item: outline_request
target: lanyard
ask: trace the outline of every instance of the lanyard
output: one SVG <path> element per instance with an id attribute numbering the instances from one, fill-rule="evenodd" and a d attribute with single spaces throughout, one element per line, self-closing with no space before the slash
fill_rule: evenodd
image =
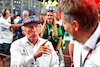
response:
<path id="1" fill-rule="evenodd" d="M 48 33 L 48 40 L 52 39 L 51 38 L 50 33 L 49 25 L 47 25 Z"/>
<path id="2" fill-rule="evenodd" d="M 93 49 L 91 49 L 86 56 L 84 60 L 82 65 L 79 67 L 84 67 L 84 65 L 89 55 L 90 53 L 91 55 L 92 50 Z M 100 34 L 97 40 L 96 45 L 100 40 Z"/>
<path id="3" fill-rule="evenodd" d="M 84 67 L 84 65 L 89 55 L 92 51 L 92 49 L 91 49 L 86 56 L 81 67 Z"/>
<path id="4" fill-rule="evenodd" d="M 49 36 L 50 34 L 50 32 L 49 25 L 47 25 L 48 33 Z"/>

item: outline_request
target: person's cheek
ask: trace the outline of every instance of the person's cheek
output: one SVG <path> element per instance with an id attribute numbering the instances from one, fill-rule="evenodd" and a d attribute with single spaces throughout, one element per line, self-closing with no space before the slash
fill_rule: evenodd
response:
<path id="1" fill-rule="evenodd" d="M 67 32 L 67 29 L 66 25 L 64 25 L 64 28 Z"/>
<path id="2" fill-rule="evenodd" d="M 59 13 L 58 12 L 58 17 L 61 18 L 61 14 Z"/>

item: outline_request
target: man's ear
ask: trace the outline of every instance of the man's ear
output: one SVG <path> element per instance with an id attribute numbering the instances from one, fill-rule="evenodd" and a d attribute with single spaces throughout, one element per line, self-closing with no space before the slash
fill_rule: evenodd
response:
<path id="1" fill-rule="evenodd" d="M 78 31 L 80 26 L 78 22 L 75 20 L 73 22 L 75 29 L 75 31 Z"/>

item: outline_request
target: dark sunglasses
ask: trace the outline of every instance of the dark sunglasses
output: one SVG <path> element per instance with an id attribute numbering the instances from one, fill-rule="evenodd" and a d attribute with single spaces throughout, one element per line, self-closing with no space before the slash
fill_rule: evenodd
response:
<path id="1" fill-rule="evenodd" d="M 49 10 L 48 8 L 47 12 L 53 12 L 53 10 Z"/>
<path id="2" fill-rule="evenodd" d="M 52 15 L 47 15 L 50 16 L 54 16 Z"/>

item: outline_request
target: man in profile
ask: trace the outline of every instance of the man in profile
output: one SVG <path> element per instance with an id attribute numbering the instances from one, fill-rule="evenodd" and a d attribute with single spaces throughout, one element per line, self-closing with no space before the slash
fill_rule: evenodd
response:
<path id="1" fill-rule="evenodd" d="M 100 23 L 98 21 L 98 12 L 96 2 L 95 4 L 94 0 L 66 0 L 62 2 L 59 6 L 59 10 L 61 13 L 61 18 L 62 22 L 66 25 L 64 25 L 64 29 L 71 35 L 73 40 L 75 40 L 74 44 L 74 48 L 73 59 L 74 67 L 100 67 Z"/>

